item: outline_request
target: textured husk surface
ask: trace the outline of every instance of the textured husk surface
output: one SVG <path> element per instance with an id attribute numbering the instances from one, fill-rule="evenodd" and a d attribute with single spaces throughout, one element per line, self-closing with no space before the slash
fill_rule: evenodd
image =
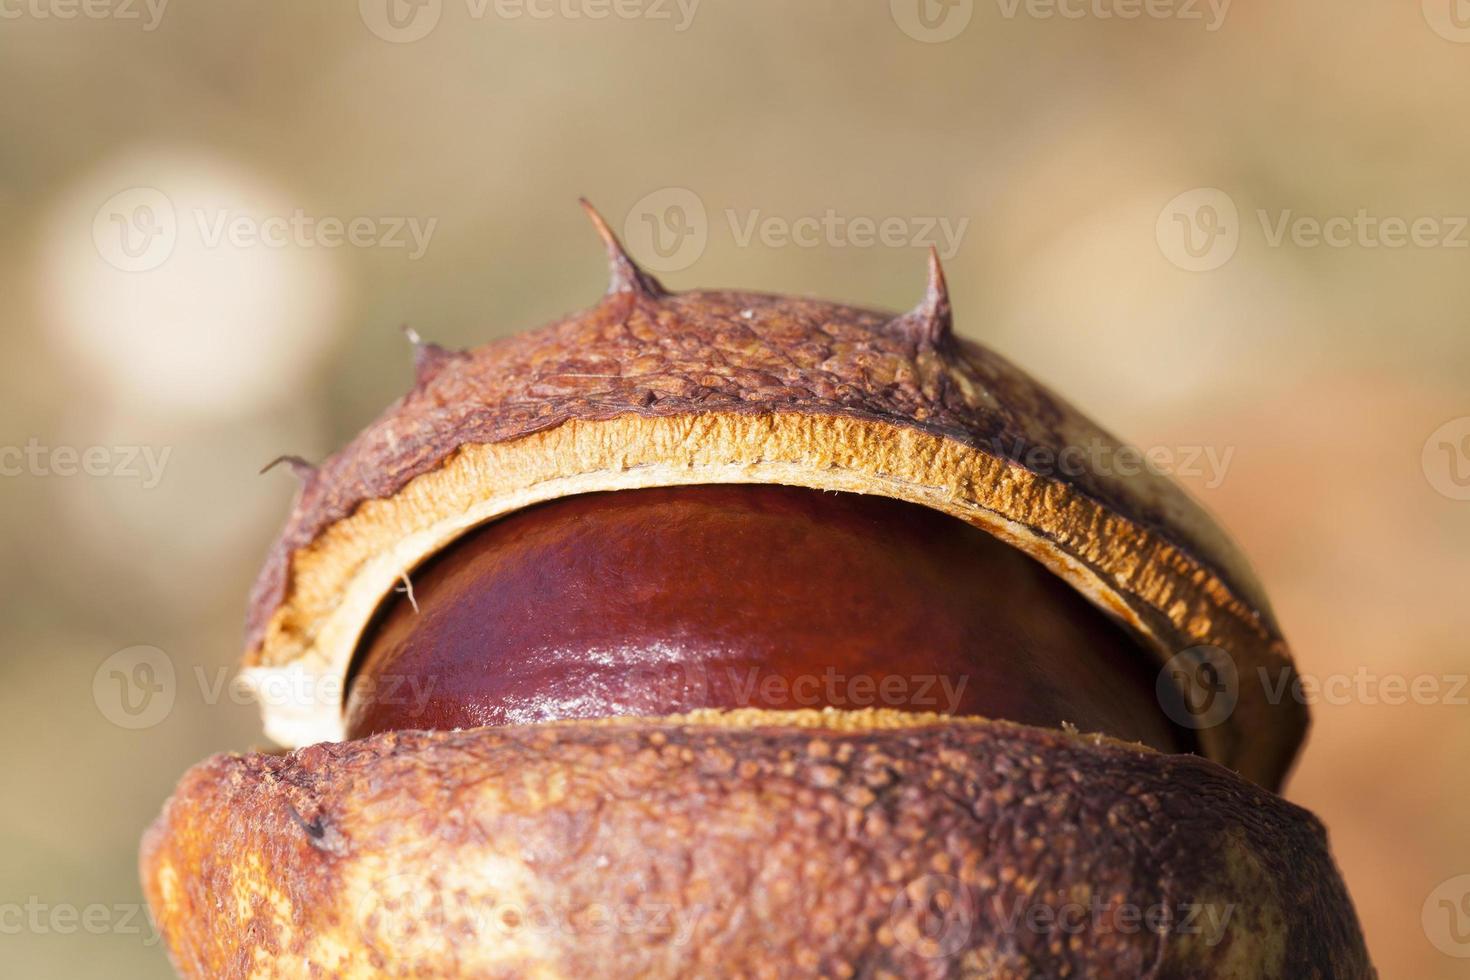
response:
<path id="1" fill-rule="evenodd" d="M 148 899 L 177 969 L 188 977 L 559 977 L 708 976 L 1353 978 L 1373 975 L 1358 925 L 1316 818 L 1213 763 L 1089 736 L 996 722 L 826 711 L 783 714 L 754 712 L 446 732 L 399 732 L 279 754 L 217 755 L 189 771 L 145 840 L 140 863 Z"/>
<path id="2" fill-rule="evenodd" d="M 1221 648 L 1238 668 L 1238 704 L 1226 722 L 1200 734 L 1204 753 L 1267 786 L 1279 784 L 1306 729 L 1306 710 L 1293 698 L 1266 698 L 1291 669 L 1289 653 L 1248 565 L 1207 514 L 1172 482 L 1146 469 L 1131 473 L 1095 461 L 1115 459 L 1119 442 L 998 355 L 934 327 L 934 317 L 886 314 L 821 301 L 729 292 L 664 293 L 655 289 L 626 289 L 565 320 L 461 354 L 424 346 L 415 387 L 309 477 L 253 591 L 247 637 L 247 680 L 294 670 L 312 683 L 345 677 L 358 639 L 383 597 L 420 562 L 475 524 L 542 500 L 583 492 L 696 482 L 768 482 L 889 495 L 935 507 L 985 528 L 1037 557 L 1137 634 L 1161 660 L 1198 644 Z M 287 745 L 341 737 L 339 700 L 315 705 L 266 705 L 267 731 Z"/>

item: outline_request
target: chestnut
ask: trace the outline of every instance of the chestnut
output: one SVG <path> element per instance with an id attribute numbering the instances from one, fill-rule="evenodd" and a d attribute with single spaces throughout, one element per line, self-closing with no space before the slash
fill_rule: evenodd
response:
<path id="1" fill-rule="evenodd" d="M 149 904 L 177 970 L 190 977 L 914 976 L 1372 977 L 1373 969 L 1320 822 L 1275 794 L 1303 739 L 1307 712 L 1251 679 L 1291 680 L 1291 653 L 1261 588 L 1221 528 L 1163 477 L 1046 466 L 1077 446 L 1120 447 L 1112 437 L 1000 356 L 955 334 L 945 280 L 932 252 L 924 300 L 901 316 L 811 299 L 729 291 L 670 292 L 635 265 L 589 206 L 608 253 L 612 285 L 593 309 L 472 351 L 453 352 L 417 339 L 413 389 L 320 467 L 288 459 L 305 483 L 249 600 L 244 679 L 261 691 L 265 730 L 288 751 L 218 755 L 189 770 L 144 839 L 139 864 Z M 1183 713 L 1172 660 L 1200 646 L 1232 668 L 1229 710 L 1206 725 Z"/>
<path id="2" fill-rule="evenodd" d="M 768 485 L 707 485 L 586 494 L 537 505 L 485 526 L 451 545 L 410 576 L 414 597 L 397 591 L 364 637 L 347 704 L 348 738 L 407 728 L 446 729 L 624 715 L 660 716 L 703 708 L 884 708 L 992 718 L 1059 728 L 1066 723 L 1174 752 L 1189 744 L 1154 701 L 1156 667 L 1118 626 L 1027 555 L 946 514 L 893 499 Z"/>

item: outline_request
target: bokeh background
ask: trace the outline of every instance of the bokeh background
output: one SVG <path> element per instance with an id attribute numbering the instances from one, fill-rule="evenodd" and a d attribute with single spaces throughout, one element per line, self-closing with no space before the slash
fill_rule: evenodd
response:
<path id="1" fill-rule="evenodd" d="M 1307 675 L 1366 679 L 1315 707 L 1315 728 L 1286 794 L 1324 819 L 1384 977 L 1460 977 L 1470 968 L 1470 903 L 1457 931 L 1440 902 L 1470 895 L 1470 704 L 1470 505 L 1470 126 L 1470 11 L 1458 0 L 1374 4 L 1095 0 L 843 2 L 600 0 L 363 0 L 359 3 L 14 0 L 0 5 L 0 466 L 5 561 L 0 562 L 0 722 L 8 742 L 0 804 L 0 972 L 7 976 L 165 977 L 169 968 L 139 909 L 136 840 L 184 769 L 209 753 L 259 744 L 255 711 L 229 688 L 247 589 L 295 489 L 288 472 L 256 473 L 279 452 L 322 457 L 410 384 L 403 323 L 446 345 L 472 345 L 591 303 L 603 289 L 603 256 L 574 199 L 588 194 L 671 287 L 735 285 L 905 309 L 919 297 L 926 244 L 944 252 L 960 329 L 1017 361 L 1136 444 L 1173 453 L 1179 477 L 1233 530 L 1257 565 Z M 1437 693 L 1396 703 L 1391 677 Z M 1195 447 L 1213 450 L 1216 463 L 1185 461 Z"/>

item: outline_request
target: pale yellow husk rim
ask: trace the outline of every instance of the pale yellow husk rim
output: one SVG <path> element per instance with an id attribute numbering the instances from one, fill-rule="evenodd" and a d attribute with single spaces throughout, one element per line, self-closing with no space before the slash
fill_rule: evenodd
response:
<path id="1" fill-rule="evenodd" d="M 582 493 L 676 485 L 731 483 L 783 484 L 823 490 L 878 494 L 923 505 L 962 519 L 1029 553 L 1130 629 L 1163 660 L 1191 646 L 1208 644 L 1228 651 L 1242 673 L 1289 664 L 1285 644 L 1216 574 L 1174 544 L 1069 487 L 981 449 L 907 425 L 837 415 L 713 412 L 677 417 L 620 416 L 605 420 L 576 420 L 503 443 L 465 445 L 389 498 L 368 501 L 293 555 L 285 600 L 272 616 L 261 646 L 248 658 L 243 677 L 261 702 L 267 735 L 287 747 L 344 738 L 343 690 L 357 642 L 380 603 L 416 566 L 473 526 L 533 504 Z M 1267 785 L 1279 780 L 1302 734 L 1303 717 L 1253 699 L 1253 686 L 1241 685 L 1239 704 L 1226 722 L 1197 733 L 1203 753 Z"/>

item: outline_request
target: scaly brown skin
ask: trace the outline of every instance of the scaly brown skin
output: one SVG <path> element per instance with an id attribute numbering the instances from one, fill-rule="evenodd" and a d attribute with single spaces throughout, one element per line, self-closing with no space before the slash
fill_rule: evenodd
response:
<path id="1" fill-rule="evenodd" d="M 917 716 L 752 715 L 389 734 L 275 755 L 216 756 L 191 771 L 145 841 L 142 863 L 149 899 L 179 971 L 190 977 L 410 976 L 525 977 L 645 976 L 1120 977 L 1354 978 L 1372 976 L 1363 942 L 1318 822 L 1310 814 L 1195 756 L 1166 756 L 1109 740 L 994 722 L 928 722 Z"/>
<path id="2" fill-rule="evenodd" d="M 994 718 L 1052 727 L 1065 723 L 1173 752 L 1193 747 L 1158 708 L 1152 658 L 1081 596 L 1026 555 L 969 525 L 934 510 L 886 498 L 760 484 L 645 489 L 575 496 L 512 514 L 463 538 L 412 575 L 414 600 L 399 592 L 363 644 L 348 704 L 349 738 L 398 729 L 447 729 L 621 715 L 659 716 L 701 708 L 883 707 Z"/>

